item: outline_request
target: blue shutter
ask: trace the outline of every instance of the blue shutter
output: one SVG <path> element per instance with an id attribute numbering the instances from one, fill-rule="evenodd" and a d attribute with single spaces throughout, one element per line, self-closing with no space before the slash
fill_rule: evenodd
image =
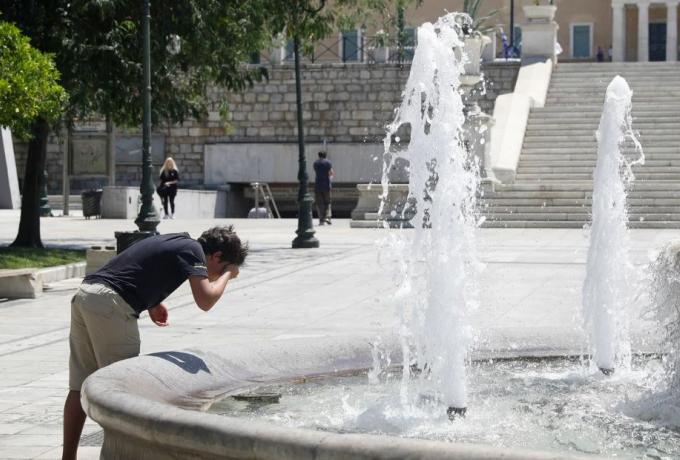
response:
<path id="1" fill-rule="evenodd" d="M 352 30 L 348 31 L 342 31 L 342 58 L 343 62 L 352 61 L 359 61 L 359 45 L 358 41 L 359 37 L 357 30 Z"/>

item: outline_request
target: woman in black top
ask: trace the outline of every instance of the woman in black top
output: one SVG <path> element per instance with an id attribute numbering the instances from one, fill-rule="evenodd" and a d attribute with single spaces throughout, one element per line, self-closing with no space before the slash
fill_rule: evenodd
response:
<path id="1" fill-rule="evenodd" d="M 176 164 L 172 158 L 168 157 L 165 161 L 161 170 L 160 177 L 160 184 L 157 190 L 158 193 L 161 198 L 165 212 L 164 219 L 170 218 L 174 220 L 175 206 L 174 200 L 177 193 L 177 185 L 180 179 Z M 170 213 L 168 213 L 168 200 L 170 204 Z"/>

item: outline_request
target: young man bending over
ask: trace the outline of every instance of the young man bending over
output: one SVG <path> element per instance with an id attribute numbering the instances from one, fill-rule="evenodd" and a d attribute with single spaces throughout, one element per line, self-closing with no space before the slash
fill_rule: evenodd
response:
<path id="1" fill-rule="evenodd" d="M 158 326 L 168 326 L 168 309 L 162 302 L 188 278 L 196 306 L 205 311 L 210 310 L 223 294 L 229 280 L 236 278 L 248 252 L 248 247 L 240 241 L 232 226 L 212 228 L 204 232 L 197 241 L 184 234 L 170 234 L 153 236 L 136 243 L 114 258 L 96 272 L 86 276 L 72 300 L 71 311 L 69 378 L 69 390 L 64 409 L 64 434 L 63 459 L 75 459 L 79 440 L 86 417 L 80 403 L 80 389 L 85 379 L 96 370 L 112 363 L 140 355 L 140 341 L 137 320 L 142 311 L 148 311 L 151 320 Z"/>

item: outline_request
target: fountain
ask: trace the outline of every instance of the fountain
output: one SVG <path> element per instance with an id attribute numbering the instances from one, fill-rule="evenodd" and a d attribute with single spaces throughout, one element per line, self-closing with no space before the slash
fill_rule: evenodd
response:
<path id="1" fill-rule="evenodd" d="M 478 160 L 462 146 L 461 132 L 464 128 L 463 103 L 458 88 L 462 62 L 454 51 L 462 46 L 460 16 L 453 14 L 418 29 L 418 46 L 403 101 L 385 139 L 384 193 L 391 164 L 407 159 L 411 167 L 407 199 L 402 200 L 403 209 L 391 216 L 413 229 L 387 232 L 379 256 L 393 271 L 400 314 L 398 334 L 375 340 L 373 350 L 354 336 L 342 341 L 332 336 L 224 346 L 159 353 L 122 361 L 100 370 L 86 380 L 82 392 L 85 411 L 105 429 L 102 458 L 234 458 L 280 459 L 315 458 L 391 459 L 398 458 L 448 458 L 530 460 L 579 457 L 582 453 L 672 459 L 680 450 L 679 424 L 657 424 L 658 407 L 634 405 L 667 386 L 666 371 L 677 377 L 677 365 L 664 369 L 664 359 L 632 356 L 612 306 L 626 306 L 631 294 L 621 286 L 633 276 L 615 274 L 606 256 L 628 267 L 623 180 L 617 175 L 621 164 L 619 143 L 629 117 L 630 90 L 621 78 L 611 84 L 598 136 L 600 145 L 587 280 L 583 290 L 587 321 L 595 327 L 592 337 L 596 365 L 605 371 L 623 369 L 607 377 L 589 371 L 576 351 L 537 357 L 535 348 L 528 347 L 524 356 L 514 347 L 470 350 L 473 338 L 471 316 L 478 304 L 477 279 L 481 269 L 476 253 L 476 193 L 480 182 Z M 678 324 L 677 302 L 673 300 L 658 310 L 664 324 Z M 391 147 L 399 129 L 410 129 L 410 142 L 403 152 Z M 663 273 L 677 267 L 677 251 L 661 265 L 657 283 L 664 283 Z M 680 288 L 668 282 L 657 290 L 673 296 Z"/>
<path id="2" fill-rule="evenodd" d="M 430 393 L 446 405 L 449 417 L 465 414 L 466 403 L 466 363 L 471 334 L 468 316 L 477 303 L 475 272 L 478 266 L 476 255 L 475 232 L 478 220 L 476 198 L 479 181 L 479 165 L 463 146 L 462 132 L 464 123 L 463 102 L 459 89 L 465 61 L 459 56 L 464 44 L 462 27 L 469 18 L 459 14 L 448 14 L 433 24 L 427 23 L 418 29 L 418 46 L 404 92 L 404 98 L 394 120 L 388 127 L 384 142 L 385 159 L 382 182 L 383 192 L 379 216 L 383 213 L 389 189 L 389 172 L 397 156 L 408 160 L 410 173 L 407 204 L 398 220 L 407 221 L 414 231 L 389 238 L 385 248 L 388 253 L 398 253 L 401 258 L 395 266 L 400 268 L 397 278 L 400 290 L 403 373 L 402 399 L 404 404 L 409 403 L 409 388 L 413 382 L 418 388 L 415 394 Z M 402 126 L 410 126 L 410 141 L 407 148 L 397 153 L 391 151 L 392 138 Z"/>
<path id="3" fill-rule="evenodd" d="M 631 104 L 632 92 L 624 79 L 617 75 L 607 87 L 604 106 L 597 135 L 598 144 L 597 161 L 593 179 L 592 220 L 585 281 L 583 287 L 583 310 L 594 362 L 605 375 L 609 375 L 618 367 L 630 367 L 630 345 L 628 337 L 627 308 L 633 297 L 634 276 L 629 258 L 626 199 L 625 185 L 634 179 L 631 167 L 635 164 L 644 163 L 644 155 L 639 147 L 640 156 L 633 161 L 627 161 L 620 149 L 627 136 L 640 146 L 631 130 Z"/>

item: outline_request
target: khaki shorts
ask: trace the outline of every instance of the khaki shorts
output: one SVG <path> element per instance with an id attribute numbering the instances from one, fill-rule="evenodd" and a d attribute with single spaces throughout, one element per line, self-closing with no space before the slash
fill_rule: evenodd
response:
<path id="1" fill-rule="evenodd" d="M 96 370 L 115 362 L 140 355 L 140 339 L 135 311 L 115 291 L 101 284 L 82 284 L 72 300 L 71 311 L 69 378 L 69 386 L 71 390 L 79 391 L 85 379 Z"/>

